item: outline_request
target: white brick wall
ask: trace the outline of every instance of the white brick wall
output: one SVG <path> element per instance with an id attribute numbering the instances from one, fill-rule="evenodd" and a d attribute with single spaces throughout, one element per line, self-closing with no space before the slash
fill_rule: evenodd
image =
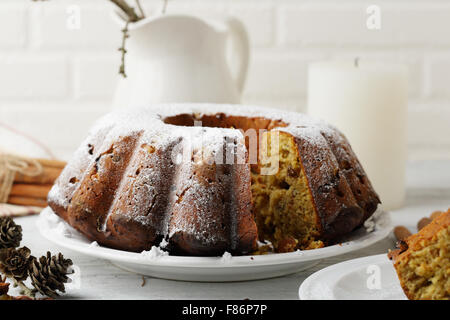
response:
<path id="1" fill-rule="evenodd" d="M 389 46 L 393 47 L 415 45 L 420 46 L 424 45 L 443 46 L 448 45 L 448 31 L 450 27 L 450 19 L 448 19 L 450 4 L 440 2 L 436 4 L 431 1 L 421 1 L 353 1 L 348 4 L 343 1 L 330 1 L 326 3 L 319 1 L 309 4 L 293 4 L 287 5 L 280 9 L 280 31 L 281 43 L 290 46 L 313 45 L 327 46 L 331 45 L 348 46 Z M 382 11 L 382 28 L 376 31 L 365 28 L 367 15 L 365 10 L 369 4 L 378 4 Z"/>
<path id="2" fill-rule="evenodd" d="M 0 59 L 0 81 L 1 85 L 0 98 L 5 99 L 9 98 L 14 99 L 43 98 L 54 99 L 67 97 L 69 93 L 68 83 L 69 83 L 68 65 L 65 58 L 54 54 L 42 56 L 16 55 L 6 55 Z M 45 81 L 42 80 L 43 76 L 45 76 Z"/>
<path id="3" fill-rule="evenodd" d="M 305 109 L 307 64 L 314 60 L 341 57 L 355 57 L 404 62 L 410 67 L 409 122 L 408 146 L 410 159 L 450 158 L 450 3 L 445 0 L 382 0 L 376 1 L 346 0 L 169 0 L 168 13 L 182 12 L 207 15 L 232 14 L 244 21 L 251 37 L 252 55 L 244 102 L 301 111 Z M 120 42 L 121 33 L 110 17 L 111 5 L 105 0 L 50 0 L 43 3 L 36 3 L 29 0 L 0 0 L 0 122 L 7 123 L 46 142 L 59 157 L 67 158 L 83 137 L 92 122 L 109 108 L 118 74 L 119 54 L 116 50 Z M 382 11 L 382 28 L 378 32 L 365 28 L 366 9 L 369 4 L 378 4 Z M 67 29 L 67 10 L 73 3 L 81 7 L 81 30 Z M 142 0 L 148 13 L 159 10 L 161 2 L 157 0 Z"/>
<path id="4" fill-rule="evenodd" d="M 109 101 L 114 92 L 117 77 L 118 59 L 108 54 L 99 54 L 94 53 L 87 55 L 81 55 L 74 60 L 74 69 L 75 99 L 100 99 L 105 101 Z"/>
<path id="5" fill-rule="evenodd" d="M 26 33 L 24 32 L 26 28 L 26 21 L 27 19 L 25 5 L 23 4 L 11 4 L 8 3 L 0 5 L 0 19 L 2 27 L 0 30 L 0 39 L 2 39 L 0 46 L 2 50 L 7 49 L 16 49 L 24 47 L 26 43 Z"/>

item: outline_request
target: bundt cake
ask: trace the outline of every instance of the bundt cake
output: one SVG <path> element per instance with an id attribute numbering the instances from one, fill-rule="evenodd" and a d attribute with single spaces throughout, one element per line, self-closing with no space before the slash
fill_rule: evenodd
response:
<path id="1" fill-rule="evenodd" d="M 450 208 L 447 212 L 443 212 L 429 224 L 423 228 L 417 233 L 412 235 L 405 240 L 398 243 L 399 249 L 389 252 L 389 257 L 394 261 L 394 265 L 402 287 L 405 294 L 411 300 L 450 300 Z"/>
<path id="2" fill-rule="evenodd" d="M 236 254 L 249 254 L 257 248 L 257 241 L 270 240 L 278 252 L 321 247 L 352 231 L 363 223 L 376 209 L 380 201 L 345 137 L 332 126 L 298 113 L 255 107 L 231 105 L 180 104 L 155 106 L 151 109 L 112 113 L 99 120 L 63 171 L 48 195 L 48 203 L 54 212 L 90 239 L 109 247 L 136 252 L 148 249 L 163 242 L 172 254 L 193 255 L 220 255 L 226 251 Z"/>

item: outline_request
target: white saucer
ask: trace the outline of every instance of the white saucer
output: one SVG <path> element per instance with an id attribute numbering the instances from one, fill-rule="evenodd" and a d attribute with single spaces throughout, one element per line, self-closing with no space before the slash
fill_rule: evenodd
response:
<path id="1" fill-rule="evenodd" d="M 219 282 L 254 280 L 275 277 L 293 273 L 306 269 L 316 264 L 322 259 L 346 253 L 366 247 L 386 237 L 392 229 L 389 214 L 383 211 L 377 211 L 366 225 L 356 230 L 348 237 L 347 241 L 339 244 L 318 249 L 276 254 L 249 256 L 233 256 L 226 254 L 221 257 L 206 257 L 170 256 L 154 246 L 150 252 L 138 253 L 124 251 L 103 247 L 91 242 L 61 219 L 48 207 L 42 211 L 37 222 L 38 229 L 45 238 L 63 247 L 91 256 L 109 260 L 118 267 L 137 273 L 159 278 L 190 281 Z"/>
<path id="2" fill-rule="evenodd" d="M 391 261 L 387 258 L 387 254 L 380 254 L 351 260 L 332 265 L 317 272 L 308 277 L 301 285 L 299 289 L 299 296 L 301 300 L 351 300 L 355 299 L 362 300 L 405 300 L 406 298 L 402 290 L 396 273 Z"/>

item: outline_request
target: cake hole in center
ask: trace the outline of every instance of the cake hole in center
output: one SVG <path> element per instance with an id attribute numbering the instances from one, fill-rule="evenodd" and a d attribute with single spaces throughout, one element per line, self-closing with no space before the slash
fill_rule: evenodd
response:
<path id="1" fill-rule="evenodd" d="M 208 115 L 188 114 L 180 114 L 164 118 L 163 123 L 179 126 L 186 126 L 188 127 L 197 126 L 197 122 L 201 122 L 200 126 L 204 127 L 227 128 L 232 128 L 246 130 L 251 129 L 263 129 L 270 130 L 276 127 L 286 127 L 288 124 L 280 120 L 273 120 L 262 117 L 249 117 L 228 115 L 223 113 L 219 113 Z"/>

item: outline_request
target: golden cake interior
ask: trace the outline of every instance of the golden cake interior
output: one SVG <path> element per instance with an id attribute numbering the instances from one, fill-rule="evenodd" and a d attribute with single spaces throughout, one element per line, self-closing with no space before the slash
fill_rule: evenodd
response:
<path id="1" fill-rule="evenodd" d="M 297 146 L 292 135 L 284 132 L 272 131 L 263 134 L 261 146 L 260 161 L 252 170 L 252 192 L 257 225 L 260 239 L 269 240 L 273 243 L 278 252 L 288 252 L 297 248 L 308 249 L 323 247 L 323 242 L 314 240 L 319 234 L 318 224 L 311 194 L 308 186 L 308 182 L 301 163 Z M 271 168 L 274 164 L 271 159 L 279 159 L 278 170 L 272 172 Z"/>
<path id="2" fill-rule="evenodd" d="M 399 259 L 396 265 L 397 271 L 401 276 L 403 286 L 410 299 L 423 300 L 450 299 L 450 250 L 449 246 L 450 240 L 450 226 L 441 230 L 433 236 L 428 245 L 425 245 L 425 240 L 421 240 L 422 243 L 419 243 L 420 248 L 411 252 L 409 259 Z"/>
<path id="3" fill-rule="evenodd" d="M 258 162 L 252 164 L 252 178 L 251 187 L 254 212 L 260 241 L 267 240 L 271 241 L 277 252 L 289 252 L 298 249 L 311 249 L 323 247 L 324 243 L 316 239 L 320 232 L 320 224 L 317 219 L 313 200 L 294 137 L 289 133 L 271 129 L 277 127 L 283 127 L 288 125 L 282 122 L 261 118 L 250 118 L 236 116 L 218 115 L 206 115 L 198 116 L 187 114 L 183 114 L 164 119 L 165 123 L 177 125 L 190 126 L 194 125 L 195 121 L 201 121 L 201 125 L 205 127 L 217 127 L 241 129 L 245 131 L 251 128 L 257 130 L 258 154 Z M 248 148 L 249 137 L 246 137 L 246 143 Z M 279 159 L 278 163 L 274 163 L 273 159 Z"/>

